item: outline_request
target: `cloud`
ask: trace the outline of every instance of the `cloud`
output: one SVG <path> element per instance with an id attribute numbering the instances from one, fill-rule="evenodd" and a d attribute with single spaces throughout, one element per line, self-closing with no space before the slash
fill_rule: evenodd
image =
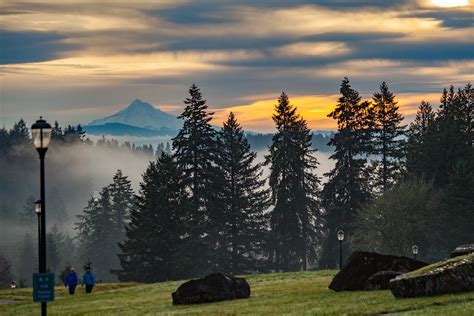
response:
<path id="1" fill-rule="evenodd" d="M 242 111 L 253 103 L 256 110 L 243 115 L 250 126 L 267 125 L 271 106 L 282 89 L 292 95 L 315 125 L 330 123 L 309 110 L 309 104 L 324 104 L 325 98 L 336 94 L 342 77 L 348 74 L 363 94 L 368 94 L 384 79 L 400 94 L 412 93 L 418 96 L 436 93 L 449 84 L 461 85 L 473 79 L 472 36 L 472 7 L 441 8 L 432 5 L 431 1 L 346 0 L 292 1 L 173 1 L 111 1 L 75 0 L 69 1 L 47 0 L 43 1 L 0 1 L 2 23 L 0 73 L 2 92 L 1 112 L 2 119 L 29 113 L 31 109 L 61 116 L 74 122 L 92 120 L 96 114 L 106 112 L 137 97 L 145 98 L 174 112 L 179 112 L 188 87 L 193 81 L 201 86 L 211 108 L 220 111 L 231 108 Z M 322 96 L 321 99 L 304 99 L 309 96 Z"/>
<path id="2" fill-rule="evenodd" d="M 37 84 L 44 84 L 45 80 L 65 84 L 69 82 L 73 85 L 95 85 L 99 84 L 106 85 L 115 84 L 119 81 L 128 80 L 135 78 L 145 78 L 149 76 L 158 77 L 173 77 L 185 74 L 207 72 L 219 72 L 229 68 L 222 64 L 229 60 L 242 60 L 260 58 L 261 56 L 259 52 L 243 50 L 229 51 L 195 51 L 171 52 L 167 51 L 147 54 L 78 57 L 74 57 L 42 62 L 6 65 L 2 66 L 2 72 L 9 72 L 9 78 L 4 81 L 5 86 L 17 85 L 27 81 L 28 85 Z M 64 82 L 68 77 L 73 80 Z M 24 78 L 26 74 L 28 78 Z"/>
<path id="3" fill-rule="evenodd" d="M 283 57 L 291 58 L 300 57 L 324 57 L 333 56 L 344 55 L 348 54 L 351 50 L 345 43 L 337 42 L 299 42 L 281 46 L 273 50 L 276 56 Z"/>

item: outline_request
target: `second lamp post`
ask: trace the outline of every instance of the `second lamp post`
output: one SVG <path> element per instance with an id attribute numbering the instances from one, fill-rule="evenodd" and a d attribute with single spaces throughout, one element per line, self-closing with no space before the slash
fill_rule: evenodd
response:
<path id="1" fill-rule="evenodd" d="M 412 248 L 412 252 L 414 256 L 415 261 L 416 260 L 419 249 L 417 245 L 413 245 Z"/>
<path id="2" fill-rule="evenodd" d="M 342 243 L 344 239 L 344 232 L 341 228 L 337 233 L 337 238 L 339 242 L 339 246 L 340 250 L 339 257 L 339 268 L 342 269 Z"/>
<path id="3" fill-rule="evenodd" d="M 41 200 L 37 200 L 34 205 L 35 207 L 35 213 L 37 214 L 38 226 L 38 252 L 40 255 L 41 251 L 41 209 L 42 211 L 41 204 Z M 38 267 L 40 267 L 41 263 L 40 256 L 39 258 L 39 263 Z"/>

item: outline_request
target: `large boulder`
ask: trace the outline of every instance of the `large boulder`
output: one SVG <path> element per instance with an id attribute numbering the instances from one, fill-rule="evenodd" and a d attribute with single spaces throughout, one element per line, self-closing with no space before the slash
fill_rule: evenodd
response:
<path id="1" fill-rule="evenodd" d="M 403 274 L 403 272 L 395 271 L 381 271 L 376 273 L 369 277 L 368 282 L 368 290 L 385 290 L 389 289 L 389 284 L 391 279 L 393 279 L 399 275 Z"/>
<path id="2" fill-rule="evenodd" d="M 457 247 L 451 252 L 450 257 L 451 258 L 453 258 L 457 256 L 460 256 L 472 253 L 474 253 L 474 244 L 470 244 L 466 245 L 462 245 Z"/>
<path id="3" fill-rule="evenodd" d="M 188 281 L 179 286 L 176 292 L 172 293 L 173 305 L 186 304 L 194 304 L 236 299 L 247 298 L 250 296 L 250 287 L 245 279 L 222 274 L 223 273 L 214 273 L 202 278 Z"/>
<path id="4" fill-rule="evenodd" d="M 380 271 L 387 271 L 408 272 L 418 269 L 427 265 L 426 263 L 406 257 L 402 257 L 389 255 L 384 255 L 372 252 L 364 252 L 359 251 L 352 253 L 343 269 L 339 271 L 333 279 L 329 286 L 329 288 L 336 291 L 351 290 L 371 290 L 368 280 L 371 276 Z"/>
<path id="5" fill-rule="evenodd" d="M 390 281 L 390 288 L 394 296 L 398 298 L 407 297 L 411 297 L 428 296 L 441 294 L 454 293 L 469 291 L 474 291 L 474 253 L 462 256 L 459 256 L 427 266 L 415 271 L 401 275 Z"/>

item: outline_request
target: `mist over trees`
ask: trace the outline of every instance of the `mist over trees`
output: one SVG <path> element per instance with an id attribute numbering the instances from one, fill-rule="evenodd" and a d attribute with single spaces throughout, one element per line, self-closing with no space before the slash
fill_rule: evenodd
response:
<path id="1" fill-rule="evenodd" d="M 137 146 L 103 138 L 95 144 L 85 138 L 81 127 L 54 125 L 52 147 L 63 156 L 53 157 L 48 175 L 48 235 L 48 268 L 58 274 L 70 265 L 81 266 L 87 261 L 91 262 L 99 280 L 154 282 L 193 277 L 217 271 L 236 274 L 272 271 L 288 271 L 335 267 L 338 261 L 336 231 L 343 228 L 347 236 L 345 256 L 355 249 L 409 256 L 412 244 L 419 245 L 421 260 L 433 261 L 446 256 L 449 250 L 460 244 L 471 243 L 474 238 L 474 94 L 470 84 L 458 89 L 452 87 L 442 92 L 439 106 L 422 101 L 414 120 L 408 127 L 404 126 L 395 95 L 391 91 L 384 81 L 370 99 L 364 100 L 345 77 L 340 85 L 340 96 L 334 109 L 328 116 L 337 122 L 337 132 L 328 136 L 314 135 L 284 92 L 278 98 L 273 116 L 276 132 L 271 135 L 245 134 L 235 114 L 231 113 L 220 129 L 210 124 L 212 115 L 199 88 L 193 84 L 189 89 L 182 115 L 183 126 L 171 144 L 162 144 L 155 149 L 151 146 Z M 36 269 L 36 218 L 32 205 L 37 187 L 36 157 L 25 122 L 21 120 L 10 130 L 0 129 L 1 164 L 10 168 L 0 168 L 0 214 L 3 223 L 23 228 L 0 238 L 21 241 L 15 252 L 0 243 L 0 268 L 13 277 L 29 281 L 32 270 Z M 100 191 L 92 193 L 93 174 L 84 171 L 92 162 L 76 158 L 99 152 L 127 155 L 127 163 L 140 166 L 141 180 L 136 195 L 129 175 L 120 168 L 108 169 L 107 182 L 100 182 Z M 318 143 L 328 142 L 334 167 L 320 179 L 317 175 L 320 167 L 316 158 Z M 257 159 L 256 148 L 269 149 L 263 161 Z M 76 199 L 86 202 L 78 215 Z M 74 148 L 77 157 L 68 156 L 68 148 Z M 66 228 L 76 222 L 75 231 Z"/>
<path id="2" fill-rule="evenodd" d="M 139 174 L 155 153 L 151 145 L 139 146 L 128 143 L 120 144 L 116 141 L 104 137 L 95 143 L 86 138 L 80 125 L 61 127 L 58 122 L 54 122 L 52 130 L 52 140 L 46 156 L 46 184 L 48 251 L 48 269 L 59 273 L 67 266 L 79 266 L 83 264 L 76 250 L 77 242 L 73 225 L 77 220 L 76 215 L 81 214 L 89 196 L 97 191 L 96 186 L 104 185 L 103 180 L 112 176 L 109 170 L 122 166 Z M 0 202 L 0 251 L 10 262 L 12 276 L 22 285 L 31 285 L 31 274 L 37 270 L 37 216 L 34 210 L 34 203 L 39 197 L 39 165 L 38 156 L 31 140 L 29 130 L 24 120 L 20 119 L 11 129 L 0 128 Z M 156 150 L 166 150 L 165 144 L 161 144 Z M 116 230 L 124 232 L 124 228 L 121 224 Z"/>

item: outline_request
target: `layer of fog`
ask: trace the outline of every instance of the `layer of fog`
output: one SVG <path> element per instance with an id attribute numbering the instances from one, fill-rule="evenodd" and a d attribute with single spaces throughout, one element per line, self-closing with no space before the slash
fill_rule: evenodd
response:
<path id="1" fill-rule="evenodd" d="M 138 193 L 140 183 L 151 156 L 123 149 L 110 148 L 103 146 L 78 144 L 69 146 L 53 147 L 48 150 L 46 161 L 46 166 L 47 211 L 52 212 L 51 208 L 58 204 L 52 202 L 56 199 L 60 199 L 63 203 L 68 216 L 67 220 L 59 225 L 60 231 L 72 237 L 76 236 L 75 225 L 78 221 L 77 215 L 81 215 L 89 199 L 96 196 L 102 188 L 112 183 L 115 172 L 119 169 L 130 179 L 133 190 Z M 13 264 L 13 272 L 17 268 L 25 234 L 30 233 L 32 237 L 36 252 L 37 230 L 36 224 L 27 226 L 10 222 L 6 222 L 2 219 L 0 223 L 0 250 Z M 25 170 L 26 174 L 30 173 L 30 177 L 23 187 L 20 182 L 16 182 L 18 194 L 13 197 L 18 200 L 17 205 L 23 205 L 29 195 L 39 197 L 39 164 L 36 160 L 31 170 Z M 316 174 L 321 177 L 333 167 L 333 162 L 328 159 L 330 154 L 325 152 L 316 152 L 319 164 Z M 269 151 L 261 150 L 257 152 L 257 162 L 263 162 Z M 264 166 L 263 176 L 268 179 L 269 171 L 269 166 Z M 48 231 L 53 226 L 51 214 L 48 220 Z M 169 140 L 163 139 L 156 143 L 164 142 Z M 31 211 L 33 215 L 33 205 Z"/>

